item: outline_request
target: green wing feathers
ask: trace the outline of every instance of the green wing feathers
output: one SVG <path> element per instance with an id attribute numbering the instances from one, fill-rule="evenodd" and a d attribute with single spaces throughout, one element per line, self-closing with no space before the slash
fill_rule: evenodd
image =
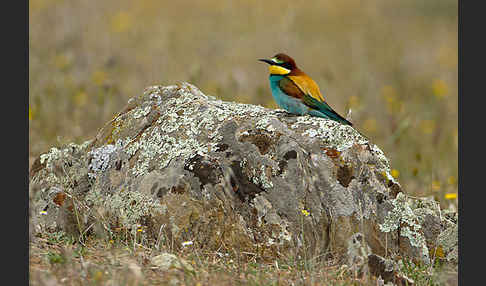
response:
<path id="1" fill-rule="evenodd" d="M 306 94 L 307 95 L 304 95 L 302 99 L 305 104 L 310 107 L 319 111 L 329 117 L 329 118 L 339 122 L 343 124 L 346 124 L 352 126 L 352 123 L 347 120 L 336 112 L 325 102 L 319 101 L 316 99 Z"/>
<path id="2" fill-rule="evenodd" d="M 330 119 L 337 121 L 343 124 L 346 124 L 352 126 L 352 123 L 347 120 L 334 111 L 324 100 L 320 100 L 306 93 L 292 80 L 284 76 L 279 82 L 279 86 L 282 91 L 286 94 L 297 99 L 300 99 L 304 104 L 313 109 L 320 112 L 326 116 Z M 319 97 L 322 98 L 322 97 L 319 92 Z"/>

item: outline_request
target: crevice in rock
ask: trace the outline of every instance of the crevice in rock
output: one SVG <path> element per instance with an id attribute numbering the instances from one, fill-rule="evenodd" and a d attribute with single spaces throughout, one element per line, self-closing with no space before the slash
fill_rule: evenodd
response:
<path id="1" fill-rule="evenodd" d="M 205 161 L 203 157 L 197 154 L 196 156 L 186 161 L 184 169 L 192 173 L 199 179 L 201 189 L 205 184 L 209 184 L 216 185 L 219 181 L 218 177 L 220 177 L 220 173 L 218 168 L 214 166 L 209 162 Z"/>
<path id="2" fill-rule="evenodd" d="M 355 178 L 353 175 L 353 171 L 352 168 L 346 165 L 338 167 L 337 174 L 337 178 L 340 184 L 345 187 L 348 187 L 351 180 Z"/>
<path id="3" fill-rule="evenodd" d="M 248 179 L 247 175 L 244 174 L 239 161 L 233 161 L 230 166 L 233 172 L 234 176 L 231 177 L 231 184 L 233 189 L 236 193 L 239 199 L 243 202 L 247 200 L 251 200 L 258 194 L 265 191 L 265 190 L 261 188 L 252 182 Z"/>
<path id="4" fill-rule="evenodd" d="M 284 156 L 284 159 L 288 161 L 290 159 L 296 159 L 297 157 L 297 152 L 295 150 L 291 150 L 287 152 L 286 152 Z"/>

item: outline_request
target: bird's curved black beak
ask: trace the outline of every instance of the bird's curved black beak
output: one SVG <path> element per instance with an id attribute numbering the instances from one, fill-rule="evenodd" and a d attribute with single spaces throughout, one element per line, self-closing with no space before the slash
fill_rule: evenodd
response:
<path id="1" fill-rule="evenodd" d="M 276 64 L 272 61 L 267 59 L 258 59 L 258 61 L 261 61 L 271 65 Z"/>

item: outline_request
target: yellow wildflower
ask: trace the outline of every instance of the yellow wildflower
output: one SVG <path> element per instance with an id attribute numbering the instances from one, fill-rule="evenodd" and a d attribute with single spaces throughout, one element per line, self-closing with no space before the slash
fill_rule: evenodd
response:
<path id="1" fill-rule="evenodd" d="M 93 278 L 94 278 L 95 281 L 101 281 L 102 277 L 103 277 L 103 273 L 100 271 L 96 271 Z"/>
<path id="2" fill-rule="evenodd" d="M 446 193 L 445 195 L 445 199 L 450 199 L 448 200 L 457 199 L 457 193 Z"/>
<path id="3" fill-rule="evenodd" d="M 446 83 L 442 80 L 438 79 L 433 82 L 432 87 L 433 93 L 437 98 L 441 98 L 447 95 L 448 91 L 448 87 Z"/>
<path id="4" fill-rule="evenodd" d="M 400 173 L 398 170 L 394 169 L 392 169 L 391 172 L 392 177 L 396 179 L 399 177 Z"/>
<path id="5" fill-rule="evenodd" d="M 310 214 L 307 210 L 303 209 L 302 208 L 301 213 L 305 216 L 309 216 Z"/>

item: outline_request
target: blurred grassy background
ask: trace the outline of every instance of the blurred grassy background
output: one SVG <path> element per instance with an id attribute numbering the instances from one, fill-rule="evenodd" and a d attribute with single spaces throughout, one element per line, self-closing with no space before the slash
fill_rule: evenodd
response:
<path id="1" fill-rule="evenodd" d="M 335 1 L 329 0 L 287 1 L 277 0 L 215 1 L 106 0 L 99 1 L 29 0 L 29 151 L 32 158 L 52 146 L 88 140 L 124 106 L 129 98 L 140 94 L 146 86 L 158 84 L 167 85 L 182 81 L 193 83 L 204 92 L 226 100 L 276 107 L 269 90 L 267 66 L 256 60 L 282 52 L 290 54 L 305 72 L 316 80 L 331 106 L 342 115 L 346 115 L 349 108 L 353 110 L 352 120 L 356 128 L 371 138 L 391 160 L 393 172 L 408 193 L 419 196 L 432 195 L 445 206 L 457 206 L 458 139 L 458 6 L 455 0 L 381 0 L 367 1 L 349 0 Z"/>

